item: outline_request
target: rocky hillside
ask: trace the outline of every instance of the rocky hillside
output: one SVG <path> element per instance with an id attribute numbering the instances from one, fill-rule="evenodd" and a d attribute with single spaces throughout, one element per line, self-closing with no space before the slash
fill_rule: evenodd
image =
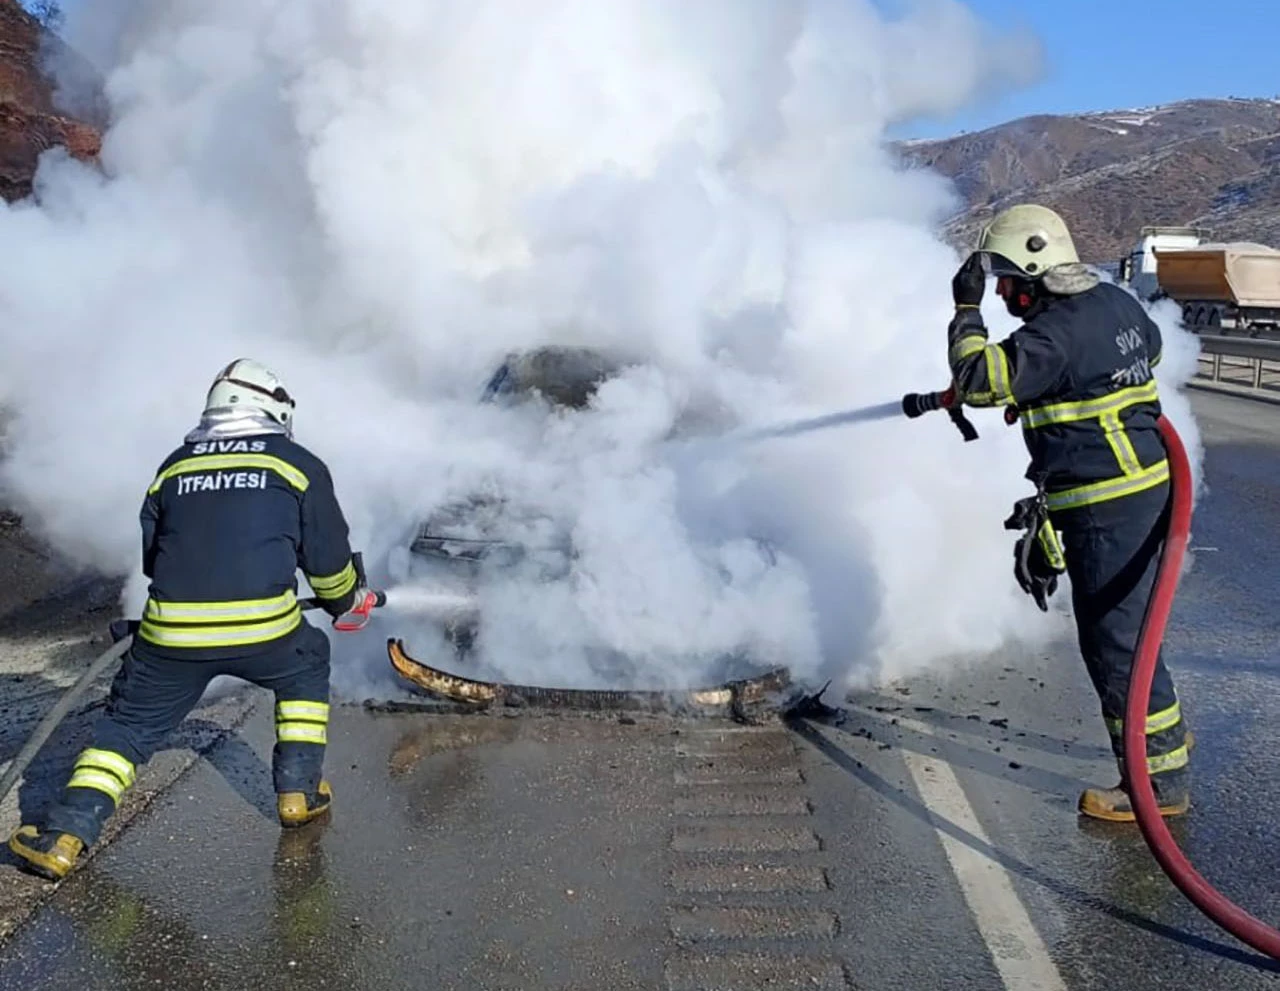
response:
<path id="1" fill-rule="evenodd" d="M 969 246 L 979 227 L 998 209 L 1021 200 L 1036 200 L 1061 211 L 1072 226 L 1081 255 L 1094 262 L 1114 261 L 1127 250 L 1143 225 L 1192 224 L 1210 228 L 1219 239 L 1260 241 L 1280 247 L 1280 100 L 1192 100 L 1160 107 L 1069 116 L 1034 116 L 943 140 L 898 143 L 897 149 L 909 163 L 929 166 L 953 178 L 969 208 L 949 221 L 946 234 L 958 246 Z"/>
<path id="2" fill-rule="evenodd" d="M 99 129 L 93 125 L 70 117 L 55 107 L 50 84 L 40 70 L 42 57 L 58 43 L 42 31 L 40 25 L 14 0 L 0 0 L 0 196 L 12 200 L 28 195 L 39 154 L 52 147 L 62 146 L 78 157 L 92 161 L 98 154 L 101 138 Z"/>

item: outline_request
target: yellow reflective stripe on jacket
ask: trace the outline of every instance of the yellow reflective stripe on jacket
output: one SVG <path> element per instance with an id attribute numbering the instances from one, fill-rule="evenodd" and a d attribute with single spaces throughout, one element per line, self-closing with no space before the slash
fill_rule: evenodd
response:
<path id="1" fill-rule="evenodd" d="M 294 488 L 305 492 L 310 484 L 304 473 L 280 458 L 271 455 L 242 453 L 238 454 L 200 455 L 178 461 L 159 473 L 148 490 L 149 494 L 157 492 L 166 480 L 185 474 L 198 472 L 250 468 L 264 469 L 275 472 Z"/>
<path id="2" fill-rule="evenodd" d="M 1052 424 L 1068 423 L 1111 415 L 1118 416 L 1121 411 L 1131 405 L 1143 402 L 1154 402 L 1159 398 L 1155 380 L 1140 386 L 1127 387 L 1095 399 L 1056 403 L 1024 410 L 1021 414 L 1022 425 L 1030 430 Z"/>
<path id="3" fill-rule="evenodd" d="M 186 624 L 180 627 L 162 625 L 144 618 L 139 629 L 139 637 L 158 646 L 180 648 L 212 648 L 242 646 L 266 642 L 285 636 L 302 624 L 301 608 L 295 603 L 292 609 L 282 616 L 262 622 L 221 625 L 204 625 Z"/>
<path id="4" fill-rule="evenodd" d="M 1047 505 L 1051 511 L 1085 506 L 1141 492 L 1163 483 L 1169 478 L 1168 462 L 1162 460 L 1148 467 L 1143 467 L 1121 418 L 1123 411 L 1134 404 L 1159 401 L 1157 386 L 1154 380 L 1139 386 L 1127 387 L 1094 399 L 1057 403 L 1022 411 L 1020 418 L 1025 429 L 1036 429 L 1053 424 L 1075 423 L 1096 419 L 1122 473 L 1118 476 L 1065 490 L 1047 493 Z"/>
<path id="5" fill-rule="evenodd" d="M 982 335 L 970 334 L 959 339 L 951 348 L 949 354 L 950 362 L 953 364 L 982 351 L 987 345 L 987 338 Z"/>
<path id="6" fill-rule="evenodd" d="M 134 782 L 136 775 L 135 765 L 125 757 L 115 752 L 88 747 L 79 755 L 67 784 L 68 788 L 89 788 L 106 794 L 117 802 Z"/>
<path id="7" fill-rule="evenodd" d="M 991 344 L 984 348 L 986 365 L 992 400 L 996 404 L 1006 404 L 1012 402 L 1013 397 L 1011 381 L 1012 377 L 1007 355 L 1002 347 L 997 344 Z"/>
<path id="8" fill-rule="evenodd" d="M 1013 402 L 1011 369 L 1004 349 L 997 344 L 987 344 L 985 336 L 970 334 L 958 339 L 949 351 L 949 360 L 952 365 L 978 354 L 982 353 L 987 375 L 988 390 L 964 393 L 960 398 L 970 405 L 980 406 L 1005 405 Z"/>
<path id="9" fill-rule="evenodd" d="M 293 742 L 323 745 L 327 744 L 327 725 L 330 707 L 327 703 L 312 701 L 282 701 L 277 703 L 275 709 L 276 737 L 278 742 Z"/>
<path id="10" fill-rule="evenodd" d="M 342 570 L 335 574 L 327 576 L 307 576 L 309 583 L 319 598 L 330 599 L 340 599 L 355 587 L 357 577 L 353 562 L 349 560 Z"/>
<path id="11" fill-rule="evenodd" d="M 1181 719 L 1180 702 L 1175 702 L 1172 706 L 1147 716 L 1145 722 L 1145 735 L 1152 735 L 1167 731 L 1177 726 Z M 1112 736 L 1123 736 L 1124 719 L 1108 718 L 1105 722 Z"/>
<path id="12" fill-rule="evenodd" d="M 161 624 L 194 624 L 255 622 L 282 617 L 289 613 L 298 603 L 293 590 L 288 590 L 280 595 L 262 599 L 205 602 L 181 602 L 159 601 L 149 597 L 143 617 Z"/>
<path id="13" fill-rule="evenodd" d="M 1099 417 L 1106 440 L 1125 475 L 1137 475 L 1142 469 L 1141 463 L 1123 426 L 1119 410 L 1111 410 Z"/>
<path id="14" fill-rule="evenodd" d="M 1169 480 L 1169 466 L 1167 460 L 1162 460 L 1134 475 L 1125 475 L 1073 488 L 1046 494 L 1046 505 L 1050 511 L 1055 511 L 1095 504 L 1144 491 Z"/>

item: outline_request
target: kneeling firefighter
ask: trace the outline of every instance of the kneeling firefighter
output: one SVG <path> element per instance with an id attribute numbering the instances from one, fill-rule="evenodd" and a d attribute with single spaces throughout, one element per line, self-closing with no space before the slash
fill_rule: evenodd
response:
<path id="1" fill-rule="evenodd" d="M 296 591 L 296 570 L 304 572 L 321 607 L 338 621 L 349 611 L 366 611 L 375 595 L 359 583 L 346 525 L 326 464 L 292 439 L 294 401 L 276 375 L 253 360 L 238 359 L 222 370 L 212 383 L 199 424 L 161 465 L 146 493 L 141 512 L 143 573 L 151 580 L 148 600 L 89 746 L 80 753 L 59 800 L 47 814 L 44 829 L 25 824 L 10 838 L 10 848 L 40 875 L 55 880 L 69 873 L 82 851 L 93 844 L 142 766 L 195 706 L 212 678 L 226 674 L 271 690 L 275 698 L 276 742 L 272 761 L 279 820 L 285 827 L 307 824 L 329 808 L 332 790 L 322 776 L 329 710 L 330 645 L 325 633 L 305 621 Z"/>
<path id="2" fill-rule="evenodd" d="M 1084 815 L 1111 821 L 1134 821 L 1123 760 L 1123 723 L 1131 666 L 1157 570 L 1171 505 L 1169 465 L 1156 421 L 1162 410 L 1152 370 L 1161 358 L 1162 334 L 1140 304 L 1122 288 L 1105 283 L 1079 260 L 1067 226 L 1052 209 L 1026 203 L 999 213 L 981 233 L 978 246 L 952 279 L 956 312 L 947 332 L 955 401 L 979 407 L 1004 406 L 1006 423 L 1020 422 L 1031 461 L 1026 477 L 1037 485 L 1036 495 L 1018 502 L 1005 527 L 1027 531 L 1015 546 L 1015 574 L 1043 611 L 1061 573 L 1069 574 L 1080 650 L 1098 696 L 1121 774 L 1117 788 L 1085 790 L 1078 805 Z M 1146 723 L 1147 763 L 1162 816 L 1180 815 L 1189 809 L 1189 742 L 1172 679 L 1162 657 L 1157 662 Z M 998 344 L 990 344 L 979 309 L 988 272 L 997 278 L 996 291 L 1023 325 Z"/>

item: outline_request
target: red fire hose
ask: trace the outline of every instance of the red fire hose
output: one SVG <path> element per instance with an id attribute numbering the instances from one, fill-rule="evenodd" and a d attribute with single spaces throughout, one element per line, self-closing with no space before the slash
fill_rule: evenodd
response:
<path id="1" fill-rule="evenodd" d="M 1146 764 L 1145 722 L 1157 657 L 1172 606 L 1189 537 L 1192 508 L 1192 479 L 1189 461 L 1180 437 L 1166 417 L 1161 416 L 1157 422 L 1169 456 L 1172 490 L 1171 516 L 1151 600 L 1148 606 L 1132 666 L 1125 717 L 1124 750 L 1136 818 L 1144 839 L 1165 874 L 1209 919 L 1257 951 L 1280 961 L 1280 932 L 1253 917 L 1215 890 L 1194 868 L 1181 851 L 1160 814 Z M 904 395 L 903 412 L 912 419 L 932 410 L 947 409 L 967 440 L 976 439 L 976 430 L 959 416 L 953 388 L 942 392 Z"/>
<path id="2" fill-rule="evenodd" d="M 1172 495 L 1171 517 L 1152 596 L 1144 621 L 1131 673 L 1125 718 L 1124 753 L 1137 822 L 1147 843 L 1164 873 L 1209 919 L 1257 951 L 1280 961 L 1280 932 L 1243 911 L 1207 883 L 1181 851 L 1160 814 L 1146 765 L 1145 724 L 1155 666 L 1176 590 L 1189 534 L 1192 506 L 1192 481 L 1189 461 L 1180 437 L 1166 417 L 1160 416 L 1158 424 L 1167 449 L 1171 469 Z"/>

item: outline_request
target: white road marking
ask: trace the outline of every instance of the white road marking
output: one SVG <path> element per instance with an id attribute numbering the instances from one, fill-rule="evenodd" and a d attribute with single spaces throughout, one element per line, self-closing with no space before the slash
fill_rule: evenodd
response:
<path id="1" fill-rule="evenodd" d="M 1005 987 L 1011 991 L 1066 991 L 1066 985 L 1016 892 L 1006 869 L 969 845 L 937 829 L 938 835 L 969 907 Z M 934 756 L 925 757 L 910 751 L 901 752 L 925 806 L 986 846 L 992 846 L 950 765 Z"/>

